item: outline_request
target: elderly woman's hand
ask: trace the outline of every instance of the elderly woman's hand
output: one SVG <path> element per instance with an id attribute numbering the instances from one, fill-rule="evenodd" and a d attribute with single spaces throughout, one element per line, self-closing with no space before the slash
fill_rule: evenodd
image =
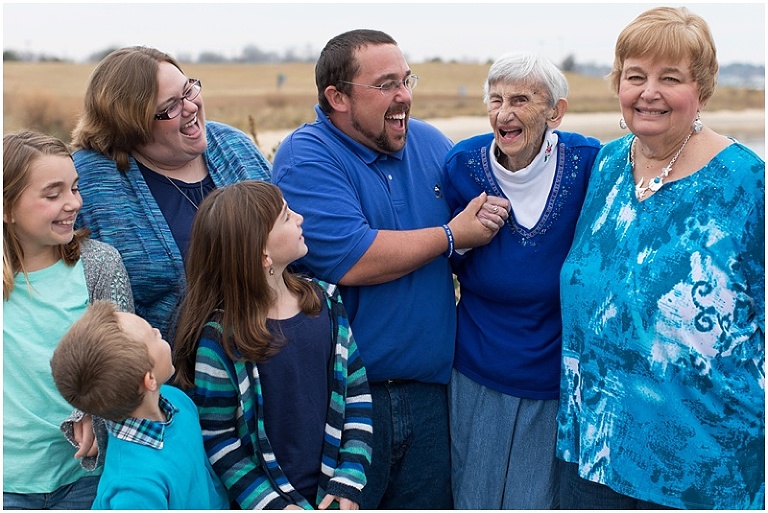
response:
<path id="1" fill-rule="evenodd" d="M 448 224 L 454 237 L 456 249 L 472 248 L 487 244 L 500 230 L 509 214 L 508 209 L 508 201 L 502 198 L 493 198 L 493 203 L 489 204 L 490 197 L 483 191 L 481 194 L 470 201 L 463 211 L 457 214 Z"/>
<path id="2" fill-rule="evenodd" d="M 485 202 L 476 215 L 480 222 L 489 228 L 494 229 L 501 228 L 509 217 L 510 207 L 510 202 L 505 198 L 493 196 L 487 196 Z"/>

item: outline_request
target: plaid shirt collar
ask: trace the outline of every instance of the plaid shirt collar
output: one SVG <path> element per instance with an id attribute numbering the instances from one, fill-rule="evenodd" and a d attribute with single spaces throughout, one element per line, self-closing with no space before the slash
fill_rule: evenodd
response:
<path id="1" fill-rule="evenodd" d="M 173 416 L 179 410 L 160 394 L 159 405 L 166 415 L 167 421 L 163 422 L 131 417 L 125 419 L 119 422 L 115 422 L 107 420 L 105 422 L 107 429 L 112 435 L 119 439 L 144 445 L 157 449 L 162 449 L 163 445 L 163 440 L 165 427 L 171 423 Z"/>

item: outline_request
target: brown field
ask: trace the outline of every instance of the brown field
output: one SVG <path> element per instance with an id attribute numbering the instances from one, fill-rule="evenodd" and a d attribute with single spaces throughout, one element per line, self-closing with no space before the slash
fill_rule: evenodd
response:
<path id="1" fill-rule="evenodd" d="M 313 107 L 316 102 L 313 63 L 287 63 L 283 64 L 190 64 L 184 65 L 185 73 L 202 80 L 207 118 L 228 123 L 258 137 L 259 133 L 291 129 L 314 119 Z M 67 140 L 82 105 L 81 99 L 94 64 L 6 62 L 3 67 L 4 132 L 25 128 L 38 129 Z M 424 63 L 410 65 L 420 78 L 411 115 L 424 119 L 486 115 L 482 99 L 482 88 L 488 65 L 447 63 Z M 605 79 L 567 73 L 570 86 L 568 113 L 617 112 L 617 102 Z M 706 111 L 726 110 L 765 109 L 765 91 L 721 86 L 710 101 Z M 277 89 L 277 77 L 282 73 L 285 77 L 284 87 Z"/>

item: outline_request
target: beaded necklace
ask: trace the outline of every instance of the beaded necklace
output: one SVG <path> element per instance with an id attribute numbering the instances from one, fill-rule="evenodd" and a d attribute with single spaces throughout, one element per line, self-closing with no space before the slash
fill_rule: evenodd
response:
<path id="1" fill-rule="evenodd" d="M 643 187 L 643 180 L 642 176 L 635 186 L 635 193 L 638 200 L 642 200 L 649 189 L 654 193 L 662 187 L 664 180 L 670 174 L 673 166 L 681 154 L 687 143 L 696 130 L 694 128 L 684 140 L 680 148 L 675 154 L 667 166 L 662 169 L 659 175 L 654 178 L 650 179 L 647 186 Z M 635 170 L 635 152 L 637 137 L 632 142 L 630 153 L 630 161 L 633 171 Z"/>

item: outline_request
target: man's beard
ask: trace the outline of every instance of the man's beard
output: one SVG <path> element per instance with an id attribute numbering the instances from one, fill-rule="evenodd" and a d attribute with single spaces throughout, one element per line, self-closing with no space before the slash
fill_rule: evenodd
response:
<path id="1" fill-rule="evenodd" d="M 374 143 L 376 147 L 381 153 L 390 154 L 395 153 L 401 149 L 393 146 L 388 136 L 387 137 L 386 127 L 384 127 L 380 133 L 376 134 L 364 128 L 359 122 L 357 118 L 353 114 L 352 119 L 352 126 L 360 133 Z M 407 118 L 404 122 L 406 127 L 406 131 L 403 137 L 403 146 L 407 138 Z"/>

